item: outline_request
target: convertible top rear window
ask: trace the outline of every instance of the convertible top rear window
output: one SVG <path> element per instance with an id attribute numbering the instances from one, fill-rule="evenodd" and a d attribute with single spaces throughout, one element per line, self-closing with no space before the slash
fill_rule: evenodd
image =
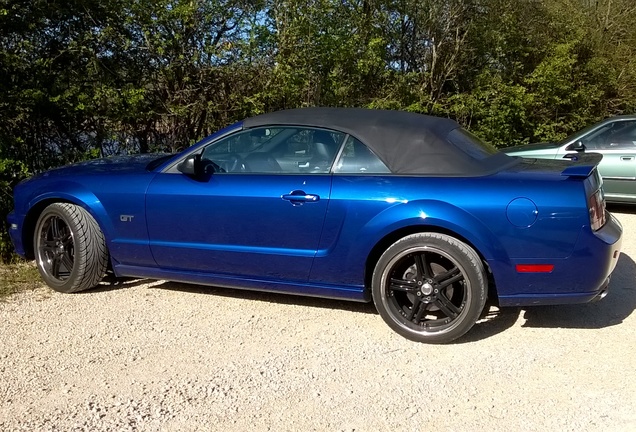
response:
<path id="1" fill-rule="evenodd" d="M 478 160 L 482 160 L 487 158 L 498 152 L 496 148 L 490 144 L 482 140 L 468 131 L 462 128 L 457 128 L 448 133 L 448 140 L 461 150 L 473 158 Z"/>

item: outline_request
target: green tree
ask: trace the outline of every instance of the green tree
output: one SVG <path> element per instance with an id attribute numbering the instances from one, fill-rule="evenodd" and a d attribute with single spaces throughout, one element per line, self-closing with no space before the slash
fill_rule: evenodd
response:
<path id="1" fill-rule="evenodd" d="M 247 116 L 285 108 L 318 105 L 399 109 L 451 117 L 500 147 L 541 140 L 555 140 L 605 116 L 636 111 L 636 4 L 631 0 L 127 0 L 34 0 L 30 1 L 0 0 L 0 135 L 0 254 L 7 258 L 6 212 L 12 207 L 9 190 L 21 177 L 58 165 L 110 154 L 179 150 L 219 128 Z"/>

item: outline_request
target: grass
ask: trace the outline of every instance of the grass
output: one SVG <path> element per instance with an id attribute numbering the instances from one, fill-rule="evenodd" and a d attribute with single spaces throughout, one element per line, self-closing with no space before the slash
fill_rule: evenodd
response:
<path id="1" fill-rule="evenodd" d="M 21 261 L 13 264 L 0 264 L 0 299 L 5 298 L 16 293 L 35 289 L 43 285 L 36 266 L 34 262 Z"/>

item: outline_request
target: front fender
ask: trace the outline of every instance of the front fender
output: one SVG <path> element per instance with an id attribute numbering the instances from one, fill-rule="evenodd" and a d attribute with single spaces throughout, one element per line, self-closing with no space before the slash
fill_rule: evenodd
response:
<path id="1" fill-rule="evenodd" d="M 107 241 L 114 236 L 114 228 L 103 205 L 96 195 L 84 186 L 78 183 L 66 180 L 47 184 L 46 191 L 35 190 L 27 201 L 27 212 L 22 232 L 23 242 L 31 237 L 37 218 L 43 209 L 50 203 L 63 201 L 72 203 L 80 206 L 90 213 L 100 227 Z"/>
<path id="2" fill-rule="evenodd" d="M 156 174 L 152 172 L 141 171 L 118 175 L 98 173 L 94 175 L 86 175 L 75 178 L 66 177 L 57 179 L 51 178 L 37 178 L 19 186 L 15 193 L 21 214 L 27 215 L 24 225 L 24 232 L 33 232 L 37 218 L 42 209 L 49 203 L 57 201 L 66 201 L 81 206 L 93 216 L 103 233 L 113 262 L 134 265 L 156 265 L 150 250 L 145 213 L 145 195 L 149 183 Z"/>

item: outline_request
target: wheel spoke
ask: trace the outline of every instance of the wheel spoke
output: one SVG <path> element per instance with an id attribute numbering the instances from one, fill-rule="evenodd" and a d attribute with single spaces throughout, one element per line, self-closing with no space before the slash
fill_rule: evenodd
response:
<path id="1" fill-rule="evenodd" d="M 68 272 L 70 273 L 73 269 L 74 262 L 72 258 L 70 257 L 69 252 L 65 252 L 61 257 L 61 261 Z"/>
<path id="2" fill-rule="evenodd" d="M 55 245 L 55 241 L 47 240 L 42 240 L 41 247 L 42 252 L 49 253 L 53 253 L 55 249 L 56 243 Z"/>
<path id="3" fill-rule="evenodd" d="M 59 273 L 61 261 L 61 257 L 56 255 L 56 256 L 52 258 L 51 265 L 51 272 L 52 276 L 59 279 Z"/>
<path id="4" fill-rule="evenodd" d="M 415 317 L 415 323 L 418 324 L 421 322 L 422 318 L 428 307 L 429 306 L 421 303 L 418 311 Z"/>
<path id="5" fill-rule="evenodd" d="M 419 278 L 429 278 L 432 276 L 432 272 L 430 268 L 430 265 L 426 259 L 425 253 L 420 253 L 415 256 L 415 261 L 418 274 Z"/>
<path id="6" fill-rule="evenodd" d="M 393 291 L 411 292 L 414 293 L 418 290 L 418 286 L 416 281 L 391 278 L 389 288 Z"/>
<path id="7" fill-rule="evenodd" d="M 454 319 L 460 314 L 461 310 L 454 305 L 444 294 L 440 292 L 437 299 L 434 303 L 443 313 L 450 318 Z"/>
<path id="8" fill-rule="evenodd" d="M 54 240 L 60 240 L 60 231 L 59 218 L 55 217 L 53 217 L 51 221 L 51 226 L 52 236 Z"/>
<path id="9" fill-rule="evenodd" d="M 415 297 L 413 304 L 407 316 L 407 320 L 411 321 L 421 307 L 422 303 L 419 297 Z"/>
<path id="10" fill-rule="evenodd" d="M 434 277 L 435 282 L 437 282 L 439 286 L 439 289 L 443 289 L 452 284 L 459 281 L 464 280 L 464 277 L 460 270 L 456 267 L 444 273 L 438 275 Z"/>
<path id="11" fill-rule="evenodd" d="M 61 240 L 61 241 L 65 248 L 72 244 L 72 241 L 73 239 L 70 231 L 68 231 L 63 237 Z"/>

